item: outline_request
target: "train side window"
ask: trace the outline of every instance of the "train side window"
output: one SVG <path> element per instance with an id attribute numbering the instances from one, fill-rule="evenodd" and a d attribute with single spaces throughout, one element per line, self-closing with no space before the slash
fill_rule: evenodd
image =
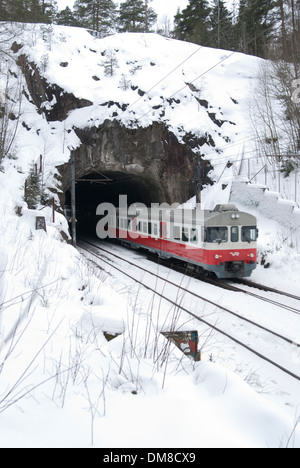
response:
<path id="1" fill-rule="evenodd" d="M 239 230 L 238 226 L 232 226 L 231 229 L 231 242 L 238 242 L 239 238 Z"/>
<path id="2" fill-rule="evenodd" d="M 150 222 L 148 222 L 148 234 L 151 235 L 152 233 L 152 223 Z"/>
<path id="3" fill-rule="evenodd" d="M 194 228 L 191 228 L 190 231 L 190 242 L 196 244 L 198 243 L 198 230 Z"/>
<path id="4" fill-rule="evenodd" d="M 158 226 L 155 222 L 153 225 L 153 232 L 154 236 L 156 236 L 157 238 L 158 234 Z"/>
<path id="5" fill-rule="evenodd" d="M 148 233 L 147 230 L 147 223 L 145 222 L 143 222 L 143 233 L 147 234 Z"/>
<path id="6" fill-rule="evenodd" d="M 189 240 L 189 229 L 184 227 L 182 229 L 182 241 L 184 242 L 188 242 Z"/>
<path id="7" fill-rule="evenodd" d="M 173 229 L 173 236 L 174 240 L 178 240 L 179 241 L 181 240 L 180 227 L 178 226 L 174 226 Z"/>

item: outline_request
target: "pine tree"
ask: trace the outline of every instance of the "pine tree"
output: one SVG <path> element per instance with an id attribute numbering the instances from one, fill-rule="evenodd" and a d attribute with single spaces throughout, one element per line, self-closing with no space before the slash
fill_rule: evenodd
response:
<path id="1" fill-rule="evenodd" d="M 115 53 L 113 50 L 106 52 L 106 57 L 102 64 L 104 68 L 104 72 L 106 76 L 113 76 L 115 73 L 116 68 L 119 68 L 118 61 Z"/>
<path id="2" fill-rule="evenodd" d="M 67 6 L 65 9 L 58 12 L 55 19 L 55 23 L 60 25 L 73 26 L 77 26 L 79 25 L 77 20 L 74 14 L 71 9 Z"/>
<path id="3" fill-rule="evenodd" d="M 210 30 L 210 19 L 211 9 L 207 0 L 189 0 L 189 3 L 182 13 L 178 12 L 175 18 L 175 37 L 178 39 L 205 45 L 209 43 L 211 37 Z"/>
<path id="4" fill-rule="evenodd" d="M 41 1 L 43 20 L 43 22 L 47 22 L 52 23 L 54 20 L 56 16 L 58 9 L 56 0 L 39 0 Z"/>
<path id="5" fill-rule="evenodd" d="M 25 182 L 24 199 L 27 204 L 29 209 L 37 209 L 41 205 L 45 206 L 50 204 L 51 200 L 45 191 L 45 187 L 42 181 L 42 174 L 38 171 L 37 164 L 32 163 L 29 170 L 29 174 Z"/>
<path id="6" fill-rule="evenodd" d="M 240 0 L 240 6 L 237 27 L 240 45 L 240 50 L 245 53 L 262 57 L 267 58 L 270 45 L 273 38 L 273 28 L 276 22 L 276 15 L 275 10 L 277 6 L 277 2 L 274 0 Z"/>
<path id="7" fill-rule="evenodd" d="M 56 4 L 56 0 L 0 0 L 0 11 L 1 15 L 0 19 L 5 21 L 26 22 L 36 23 L 39 22 L 44 23 L 48 23 L 52 21 L 55 15 L 57 7 Z"/>
<path id="8" fill-rule="evenodd" d="M 209 45 L 213 47 L 225 49 L 230 50 L 235 50 L 236 46 L 236 42 L 235 31 L 233 23 L 233 14 L 228 9 L 224 1 L 222 0 L 214 0 L 210 17 L 211 31 L 211 41 Z"/>
<path id="9" fill-rule="evenodd" d="M 115 25 L 117 14 L 117 5 L 111 0 L 76 0 L 74 7 L 74 16 L 75 22 L 79 25 L 93 30 L 99 32 L 104 35 L 109 33 L 115 30 Z"/>
<path id="10" fill-rule="evenodd" d="M 24 198 L 27 204 L 29 209 L 36 209 L 39 204 L 41 196 L 41 185 L 40 176 L 34 163 L 30 166 L 29 174 L 26 180 L 25 185 L 25 193 Z"/>
<path id="11" fill-rule="evenodd" d="M 289 52 L 289 59 L 294 65 L 296 78 L 300 77 L 299 69 L 300 61 L 300 50 L 299 46 L 300 42 L 300 0 L 291 0 L 289 4 L 290 6 L 288 11 L 289 17 L 287 21 L 287 48 Z"/>
<path id="12" fill-rule="evenodd" d="M 119 13 L 119 30 L 122 32 L 149 32 L 151 26 L 156 22 L 157 16 L 155 12 L 149 5 L 149 0 L 126 0 L 125 2 L 121 3 Z"/>
<path id="13" fill-rule="evenodd" d="M 8 9 L 6 0 L 0 0 L 0 17 L 1 21 L 7 21 L 8 19 Z"/>
<path id="14" fill-rule="evenodd" d="M 149 3 L 153 1 L 151 0 L 144 0 L 145 16 L 145 32 L 149 32 L 149 31 L 151 27 L 157 19 L 157 15 L 154 10 L 150 7 L 149 8 Z"/>

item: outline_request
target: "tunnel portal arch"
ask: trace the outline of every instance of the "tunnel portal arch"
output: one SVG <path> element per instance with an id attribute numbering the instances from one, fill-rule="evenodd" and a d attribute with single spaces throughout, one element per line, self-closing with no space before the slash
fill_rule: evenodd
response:
<path id="1" fill-rule="evenodd" d="M 97 206 L 104 201 L 118 206 L 120 195 L 126 195 L 128 199 L 128 205 L 139 202 L 149 206 L 153 203 L 183 203 L 196 194 L 196 180 L 197 156 L 193 149 L 207 143 L 206 139 L 198 139 L 193 136 L 187 137 L 185 143 L 180 143 L 174 134 L 168 130 L 164 124 L 156 122 L 145 128 L 128 129 L 116 121 L 107 120 L 101 126 L 85 129 L 74 129 L 81 142 L 80 146 L 72 152 L 75 163 L 77 212 L 79 217 L 78 224 L 84 226 L 87 215 L 95 216 Z M 70 201 L 70 189 L 71 185 L 70 166 L 69 162 L 58 168 L 60 176 L 61 186 L 60 202 L 62 206 Z M 206 161 L 202 161 L 202 178 L 203 186 L 211 182 L 207 174 L 213 167 Z M 86 213 L 82 218 L 80 213 Z"/>

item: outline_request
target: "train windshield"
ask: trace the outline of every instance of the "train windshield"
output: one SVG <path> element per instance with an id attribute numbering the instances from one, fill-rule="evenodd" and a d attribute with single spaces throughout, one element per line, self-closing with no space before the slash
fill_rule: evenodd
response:
<path id="1" fill-rule="evenodd" d="M 209 243 L 219 243 L 227 242 L 228 240 L 228 228 L 226 227 L 210 227 L 206 228 L 206 237 L 205 241 Z"/>
<path id="2" fill-rule="evenodd" d="M 253 242 L 257 240 L 258 235 L 258 231 L 256 227 L 257 226 L 243 226 L 242 229 L 242 241 L 245 242 Z"/>

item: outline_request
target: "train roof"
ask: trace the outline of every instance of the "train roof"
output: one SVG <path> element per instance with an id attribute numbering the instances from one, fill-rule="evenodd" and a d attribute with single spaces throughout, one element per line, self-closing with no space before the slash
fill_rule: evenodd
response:
<path id="1" fill-rule="evenodd" d="M 139 219 L 148 218 L 151 211 L 151 220 L 164 221 L 164 220 L 168 221 L 173 218 L 175 222 L 181 223 L 183 219 L 185 224 L 189 224 L 205 222 L 206 225 L 235 224 L 241 225 L 242 224 L 256 224 L 256 218 L 251 214 L 239 211 L 237 207 L 233 204 L 219 204 L 212 210 L 203 210 L 198 207 L 193 209 L 168 206 L 167 208 L 162 205 L 152 205 L 151 208 L 141 204 L 134 204 L 127 208 L 117 210 L 120 217 L 124 216 L 125 217 L 132 218 L 139 217 Z"/>

